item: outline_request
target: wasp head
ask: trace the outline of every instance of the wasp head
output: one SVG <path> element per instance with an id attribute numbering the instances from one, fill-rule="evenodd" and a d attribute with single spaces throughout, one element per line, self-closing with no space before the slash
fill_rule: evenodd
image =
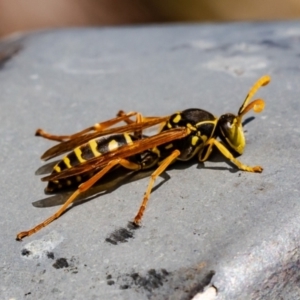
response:
<path id="1" fill-rule="evenodd" d="M 237 115 L 230 113 L 225 114 L 220 117 L 218 121 L 219 135 L 223 142 L 238 154 L 242 154 L 244 150 L 246 143 L 242 123 L 242 119 L 244 115 L 252 109 L 257 113 L 261 112 L 264 108 L 265 105 L 263 99 L 257 99 L 249 103 L 250 100 L 258 89 L 262 86 L 266 85 L 270 82 L 270 77 L 266 75 L 260 78 L 254 85 L 250 90 L 243 103 L 239 110 Z"/>
<path id="2" fill-rule="evenodd" d="M 218 125 L 219 130 L 220 134 L 219 135 L 223 142 L 233 150 L 239 154 L 242 154 L 246 143 L 245 140 L 242 124 L 240 123 L 238 118 L 234 114 L 228 113 L 223 115 L 219 118 Z"/>

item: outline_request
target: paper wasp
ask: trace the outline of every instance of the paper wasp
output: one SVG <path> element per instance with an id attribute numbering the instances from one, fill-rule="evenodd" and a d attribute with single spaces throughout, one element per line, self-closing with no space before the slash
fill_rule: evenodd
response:
<path id="1" fill-rule="evenodd" d="M 251 88 L 237 114 L 225 113 L 218 118 L 203 109 L 189 109 L 164 117 L 144 117 L 139 113 L 135 112 L 127 113 L 120 111 L 116 117 L 107 121 L 99 123 L 80 132 L 67 136 L 56 136 L 39 129 L 35 135 L 61 142 L 45 152 L 41 158 L 47 160 L 67 152 L 69 152 L 62 160 L 55 165 L 51 174 L 43 178 L 42 181 L 47 181 L 49 186 L 44 190 L 48 193 L 54 193 L 69 187 L 76 189 L 57 212 L 43 222 L 27 231 L 20 232 L 17 236 L 19 240 L 36 232 L 58 218 L 79 195 L 89 189 L 107 174 L 121 168 L 136 172 L 156 167 L 152 174 L 141 205 L 133 221 L 136 225 L 140 224 L 145 209 L 153 186 L 156 179 L 171 164 L 176 160 L 187 161 L 197 156 L 200 162 L 207 161 L 214 146 L 240 170 L 252 172 L 262 172 L 262 166 L 246 166 L 234 157 L 242 154 L 246 143 L 243 130 L 242 121 L 243 116 L 252 109 L 257 113 L 261 112 L 264 108 L 264 103 L 263 99 L 257 99 L 249 103 L 253 96 L 260 87 L 269 84 L 270 76 L 263 76 Z M 150 136 L 143 135 L 144 130 L 160 123 L 160 129 L 158 134 Z M 113 127 L 123 120 L 127 125 Z"/>

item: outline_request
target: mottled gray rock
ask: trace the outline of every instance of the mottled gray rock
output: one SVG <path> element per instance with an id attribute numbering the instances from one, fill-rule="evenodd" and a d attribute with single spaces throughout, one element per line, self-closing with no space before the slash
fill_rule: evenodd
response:
<path id="1" fill-rule="evenodd" d="M 279 23 L 153 26 L 147 27 L 100 28 L 70 29 L 38 32 L 0 41 L 1 141 L 1 163 L 0 218 L 1 230 L 0 299 L 189 299 L 212 283 L 218 290 L 217 299 L 300 299 L 299 269 L 299 232 L 300 215 L 299 178 L 300 168 L 299 157 L 300 137 L 299 121 L 300 105 L 300 22 Z M 217 115 L 227 112 L 236 113 L 249 89 L 256 80 L 265 73 L 271 75 L 273 81 L 257 93 L 257 97 L 265 99 L 266 107 L 262 113 L 250 118 L 245 127 L 247 140 L 246 152 L 239 159 L 248 165 L 263 165 L 263 174 L 252 174 L 238 171 L 217 154 L 202 166 L 195 163 L 177 164 L 168 170 L 169 180 L 159 178 L 143 220 L 142 227 L 136 230 L 126 224 L 134 218 L 149 179 L 144 178 L 119 187 L 113 191 L 76 205 L 55 222 L 21 242 L 15 242 L 16 233 L 31 227 L 51 215 L 57 207 L 36 208 L 30 204 L 46 197 L 43 192 L 45 186 L 34 173 L 42 164 L 38 157 L 54 143 L 33 136 L 38 127 L 57 134 L 73 133 L 102 120 L 112 118 L 118 110 L 139 111 L 146 115 L 167 115 L 180 110 L 196 107 L 205 109 Z M 50 206 L 47 202 L 40 201 L 34 206 Z"/>

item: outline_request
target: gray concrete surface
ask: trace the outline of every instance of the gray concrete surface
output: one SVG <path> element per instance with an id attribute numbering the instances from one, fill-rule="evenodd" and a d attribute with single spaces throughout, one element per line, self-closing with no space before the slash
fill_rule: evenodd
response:
<path id="1" fill-rule="evenodd" d="M 12 37 L 0 42 L 1 61 L 0 78 L 1 104 L 0 113 L 1 177 L 0 204 L 1 243 L 0 262 L 0 299 L 190 299 L 205 287 L 212 285 L 218 289 L 217 299 L 300 299 L 299 273 L 300 199 L 299 194 L 300 100 L 300 22 L 273 23 L 204 25 L 180 25 L 141 27 L 72 29 L 40 32 Z M 167 172 L 169 180 L 159 178 L 143 220 L 142 227 L 136 230 L 127 227 L 127 222 L 132 220 L 140 204 L 148 179 L 144 178 L 121 186 L 113 191 L 76 205 L 60 218 L 39 232 L 19 242 L 15 241 L 16 234 L 31 227 L 49 216 L 57 209 L 42 201 L 34 206 L 30 203 L 46 198 L 43 192 L 45 185 L 34 172 L 43 165 L 39 158 L 42 153 L 55 143 L 33 136 L 38 127 L 57 134 L 65 134 L 75 132 L 99 121 L 112 118 L 119 109 L 139 111 L 146 115 L 164 115 L 188 108 L 199 107 L 218 115 L 227 112 L 236 113 L 249 89 L 256 80 L 266 73 L 272 77 L 272 82 L 258 92 L 257 97 L 265 98 L 266 108 L 262 113 L 254 116 L 245 126 L 247 141 L 246 151 L 239 160 L 251 165 L 263 165 L 263 174 L 252 174 L 238 171 L 218 155 L 203 165 L 191 164 L 176 164 Z"/>

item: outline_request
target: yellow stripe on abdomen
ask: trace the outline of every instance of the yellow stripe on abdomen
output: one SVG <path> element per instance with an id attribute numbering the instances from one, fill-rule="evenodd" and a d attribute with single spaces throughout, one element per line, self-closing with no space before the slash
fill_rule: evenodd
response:
<path id="1" fill-rule="evenodd" d="M 86 160 L 82 158 L 82 152 L 80 148 L 81 147 L 78 147 L 74 149 L 74 152 L 79 162 L 82 163 L 86 161 Z"/>
<path id="2" fill-rule="evenodd" d="M 98 144 L 96 141 L 97 140 L 90 140 L 88 143 L 89 146 L 94 156 L 96 157 L 101 155 L 101 153 L 97 150 Z"/>
<path id="3" fill-rule="evenodd" d="M 67 156 L 63 158 L 63 160 L 67 168 L 70 169 L 72 166 L 70 162 L 70 160 Z"/>
<path id="4" fill-rule="evenodd" d="M 58 172 L 61 172 L 61 169 L 58 165 L 58 164 L 54 166 L 53 168 L 56 172 L 60 173 Z"/>
<path id="5" fill-rule="evenodd" d="M 124 133 L 123 135 L 125 139 L 127 144 L 129 145 L 133 143 L 132 139 L 128 133 Z"/>
<path id="6" fill-rule="evenodd" d="M 111 140 L 108 145 L 109 152 L 110 151 L 112 151 L 118 148 L 119 147 L 119 143 L 115 140 Z"/>

